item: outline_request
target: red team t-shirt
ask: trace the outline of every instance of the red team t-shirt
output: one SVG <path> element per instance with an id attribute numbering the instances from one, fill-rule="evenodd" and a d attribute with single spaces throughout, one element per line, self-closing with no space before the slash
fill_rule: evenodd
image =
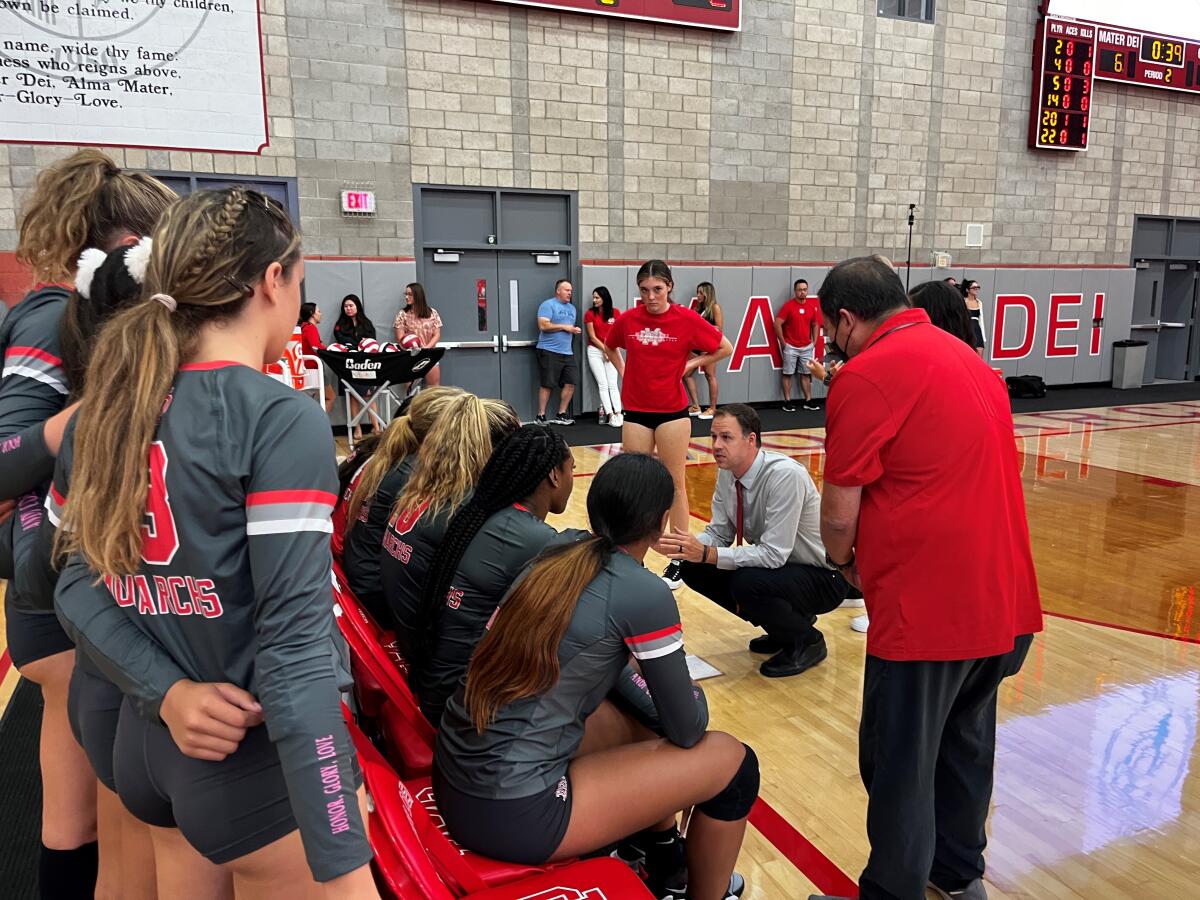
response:
<path id="1" fill-rule="evenodd" d="M 779 316 L 782 320 L 782 330 L 785 341 L 791 346 L 799 348 L 813 344 L 812 331 L 813 322 L 818 320 L 819 310 L 819 303 L 815 298 L 809 297 L 802 306 L 794 297 L 789 299 L 782 309 Z"/>
<path id="2" fill-rule="evenodd" d="M 671 413 L 687 408 L 688 400 L 682 381 L 684 366 L 694 350 L 710 354 L 719 346 L 722 338 L 721 332 L 693 311 L 673 304 L 661 315 L 651 315 L 642 304 L 621 315 L 610 328 L 605 343 L 611 348 L 624 348 L 626 352 L 626 372 L 621 388 L 622 401 L 626 409 L 638 412 Z"/>
<path id="3" fill-rule="evenodd" d="M 312 322 L 305 322 L 300 327 L 302 350 L 304 356 L 316 356 L 316 350 L 324 347 L 317 328 Z M 318 364 L 305 360 L 306 368 L 315 369 Z"/>
<path id="4" fill-rule="evenodd" d="M 595 335 L 601 342 L 607 343 L 607 337 L 613 325 L 621 314 L 619 310 L 614 308 L 612 312 L 612 318 L 606 321 L 594 309 L 590 309 L 585 312 L 584 319 L 585 323 L 592 323 Z"/>
<path id="5" fill-rule="evenodd" d="M 1042 630 L 1042 616 L 1031 550 L 1009 399 L 1003 383 L 968 345 L 932 325 L 925 311 L 911 308 L 889 318 L 833 379 L 827 405 L 825 482 L 832 485 L 863 488 L 855 551 L 871 621 L 866 652 L 887 660 L 958 660 L 988 657 L 1011 651 L 1015 637 Z"/>

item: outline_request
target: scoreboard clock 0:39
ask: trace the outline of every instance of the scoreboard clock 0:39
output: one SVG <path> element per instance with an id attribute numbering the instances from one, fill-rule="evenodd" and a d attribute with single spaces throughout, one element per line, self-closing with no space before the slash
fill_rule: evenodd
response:
<path id="1" fill-rule="evenodd" d="M 1096 28 L 1093 24 L 1048 18 L 1043 20 L 1041 39 L 1036 46 L 1029 142 L 1031 148 L 1082 151 L 1087 149 L 1096 53 Z"/>

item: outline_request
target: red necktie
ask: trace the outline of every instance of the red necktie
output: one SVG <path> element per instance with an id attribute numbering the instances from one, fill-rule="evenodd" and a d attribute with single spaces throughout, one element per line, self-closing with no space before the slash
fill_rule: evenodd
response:
<path id="1" fill-rule="evenodd" d="M 744 512 L 744 489 L 741 481 L 735 481 L 737 510 L 736 533 L 736 546 L 740 546 L 743 544 Z"/>

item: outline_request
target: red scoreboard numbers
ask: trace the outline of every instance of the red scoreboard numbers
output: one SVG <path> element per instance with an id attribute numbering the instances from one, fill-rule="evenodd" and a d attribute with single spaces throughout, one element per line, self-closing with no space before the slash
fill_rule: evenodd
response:
<path id="1" fill-rule="evenodd" d="M 1046 18 L 1043 22 L 1043 32 L 1036 56 L 1030 136 L 1030 146 L 1037 148 L 1081 151 L 1087 149 L 1090 112 L 1094 79 L 1096 44 L 1096 28 L 1092 24 Z"/>

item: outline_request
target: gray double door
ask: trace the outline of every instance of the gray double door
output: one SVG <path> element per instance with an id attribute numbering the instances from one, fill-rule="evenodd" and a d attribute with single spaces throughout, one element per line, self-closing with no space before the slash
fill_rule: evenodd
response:
<path id="1" fill-rule="evenodd" d="M 1134 313 L 1130 337 L 1148 341 L 1146 381 L 1157 379 L 1174 381 L 1193 380 L 1200 377 L 1197 364 L 1200 359 L 1200 332 L 1197 328 L 1197 309 L 1200 298 L 1200 273 L 1196 262 L 1157 260 L 1139 261 L 1135 286 Z"/>
<path id="2" fill-rule="evenodd" d="M 443 320 L 442 345 L 448 349 L 443 362 L 443 383 L 460 386 L 481 396 L 499 398 L 511 404 L 525 422 L 536 416 L 539 373 L 535 353 L 538 305 L 552 296 L 558 279 L 573 279 L 576 265 L 574 199 L 570 194 L 418 187 L 418 279 Z M 578 336 L 574 341 L 577 360 L 583 347 Z M 574 304 L 581 310 L 578 292 Z"/>

